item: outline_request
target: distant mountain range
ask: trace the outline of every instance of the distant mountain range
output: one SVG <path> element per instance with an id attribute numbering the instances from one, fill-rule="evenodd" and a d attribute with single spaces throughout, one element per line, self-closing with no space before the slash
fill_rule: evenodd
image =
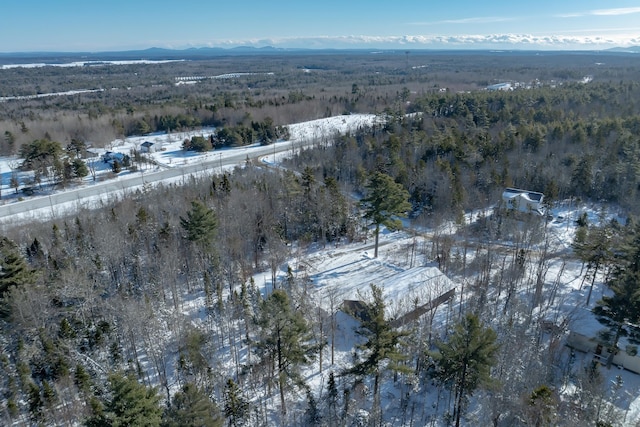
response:
<path id="1" fill-rule="evenodd" d="M 222 56 L 298 54 L 302 53 L 311 54 L 359 52 L 364 53 L 374 51 L 370 49 L 314 49 L 263 47 L 242 46 L 231 48 L 208 47 L 181 49 L 151 48 L 140 50 L 93 52 L 18 52 L 0 53 L 0 64 L 38 62 L 50 64 L 60 64 L 69 62 L 94 61 L 159 60 L 199 60 Z M 640 46 L 614 48 L 598 52 L 621 53 L 640 53 Z M 562 54 L 586 54 L 593 53 L 593 51 L 543 51 L 547 55 Z M 451 50 L 447 52 L 454 54 L 493 52 L 492 50 L 481 51 L 477 50 Z M 499 52 L 503 54 L 526 54 L 534 51 L 511 50 Z M 430 50 L 422 48 L 421 52 L 446 52 L 438 49 Z M 383 50 L 391 53 L 396 50 Z M 398 53 L 406 50 L 398 49 Z"/>
<path id="2" fill-rule="evenodd" d="M 295 49 L 283 49 L 271 47 L 256 48 L 252 47 L 238 47 L 229 49 L 212 47 L 181 49 L 168 49 L 155 47 L 142 50 L 91 52 L 16 52 L 0 53 L 0 61 L 5 62 L 9 59 L 20 62 L 33 61 L 52 63 L 62 63 L 72 61 L 80 61 L 137 60 L 141 59 L 150 60 L 195 59 L 204 59 L 215 56 L 257 54 L 280 53 L 295 51 Z"/>
<path id="3" fill-rule="evenodd" d="M 618 47 L 609 49 L 609 51 L 616 52 L 635 53 L 640 53 L 640 46 L 634 46 L 630 47 Z"/>

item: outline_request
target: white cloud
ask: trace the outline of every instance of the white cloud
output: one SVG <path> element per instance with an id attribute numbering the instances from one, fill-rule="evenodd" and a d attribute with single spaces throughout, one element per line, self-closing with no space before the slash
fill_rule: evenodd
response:
<path id="1" fill-rule="evenodd" d="M 588 16 L 616 16 L 633 14 L 640 13 L 640 7 L 630 7 L 628 8 L 621 8 L 599 9 L 582 12 L 579 12 L 563 14 L 554 15 L 555 17 L 562 18 L 574 18 Z"/>
<path id="2" fill-rule="evenodd" d="M 640 7 L 631 7 L 629 8 L 620 8 L 604 9 L 594 10 L 589 13 L 593 15 L 604 16 L 613 16 L 640 13 Z"/>
<path id="3" fill-rule="evenodd" d="M 573 34 L 565 35 L 558 34 L 550 35 L 515 34 L 506 33 L 502 34 L 476 35 L 419 35 L 385 36 L 352 35 L 346 36 L 329 36 L 286 38 L 273 38 L 246 40 L 221 40 L 206 44 L 210 46 L 232 47 L 237 46 L 252 46 L 257 47 L 270 46 L 286 48 L 386 48 L 445 49 L 456 48 L 489 49 L 537 49 L 546 50 L 581 49 L 585 50 L 594 49 L 603 49 L 620 46 L 625 47 L 637 45 L 640 38 L 637 33 L 631 34 L 602 34 L 596 35 L 592 33 L 588 35 Z"/>
<path id="4" fill-rule="evenodd" d="M 472 17 L 468 18 L 456 19 L 449 20 L 445 20 L 429 22 L 411 22 L 406 25 L 423 26 L 429 25 L 448 24 L 479 24 L 490 23 L 507 22 L 511 21 L 518 20 L 518 18 L 508 17 Z"/>
<path id="5" fill-rule="evenodd" d="M 584 12 L 577 12 L 575 13 L 558 14 L 552 16 L 555 18 L 575 18 L 582 17 L 588 15 L 588 13 Z"/>

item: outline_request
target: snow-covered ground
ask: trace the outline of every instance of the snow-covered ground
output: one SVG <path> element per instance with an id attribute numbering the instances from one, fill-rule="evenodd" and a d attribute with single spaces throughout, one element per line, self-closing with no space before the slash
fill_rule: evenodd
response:
<path id="1" fill-rule="evenodd" d="M 382 287 L 390 315 L 397 316 L 454 288 L 457 294 L 453 300 L 438 307 L 434 321 L 437 326 L 452 320 L 465 300 L 465 295 L 460 296 L 461 287 L 460 278 L 444 276 L 433 261 L 420 256 L 420 246 L 425 244 L 434 230 L 421 230 L 417 233 L 383 231 L 380 237 L 379 258 L 373 258 L 373 239 L 323 248 L 302 254 L 293 253 L 285 265 L 290 265 L 296 277 L 308 279 L 313 294 L 319 306 L 327 311 L 344 300 L 360 299 L 367 293 L 371 282 Z M 551 252 L 560 255 L 550 263 L 545 282 L 548 287 L 557 284 L 558 293 L 555 304 L 545 308 L 544 318 L 568 320 L 568 329 L 579 329 L 582 333 L 595 335 L 602 328 L 589 310 L 606 291 L 602 277 L 597 277 L 590 307 L 585 307 L 587 286 L 583 284 L 583 266 L 571 256 L 571 246 L 576 230 L 575 220 L 583 213 L 587 213 L 590 223 L 597 223 L 601 218 L 625 221 L 615 212 L 606 212 L 583 203 L 567 201 L 556 206 L 552 211 L 553 218 L 544 225 L 550 237 Z M 148 135 L 117 140 L 94 152 L 98 156 L 108 150 L 128 154 L 133 149 L 139 150 L 144 141 L 154 142 L 157 152 L 146 154 L 154 165 L 140 166 L 138 172 L 124 172 L 115 177 L 111 175 L 109 166 L 96 158 L 95 165 L 99 181 L 124 179 L 128 176 L 200 163 L 220 161 L 239 153 L 244 157 L 253 157 L 260 147 L 256 145 L 234 149 L 218 150 L 200 154 L 181 150 L 182 141 L 195 135 L 209 136 L 214 129 L 203 129 L 192 132 Z M 289 125 L 291 141 L 281 141 L 275 144 L 290 146 L 302 142 L 327 143 L 335 133 L 343 133 L 376 123 L 380 118 L 374 115 L 347 115 Z M 335 339 L 335 363 L 331 366 L 329 349 L 325 348 L 323 373 L 316 364 L 305 370 L 305 379 L 317 394 L 326 384 L 328 372 L 339 371 L 352 363 L 357 322 L 341 312 Z M 640 376 L 625 370 L 603 368 L 601 372 L 608 384 L 614 384 L 618 375 L 622 380 L 622 387 L 617 392 L 615 404 L 626 416 L 624 425 L 633 426 L 640 417 Z M 18 158 L 0 160 L 2 204 L 14 204 L 18 199 L 10 185 L 12 171 L 19 162 Z M 190 317 L 204 322 L 204 296 L 186 302 L 183 308 Z M 269 293 L 273 287 L 270 270 L 254 275 L 255 283 L 263 293 Z M 386 384 L 383 390 L 383 408 L 399 391 Z M 576 352 L 574 363 L 577 369 L 590 363 L 589 355 Z M 466 215 L 465 222 L 469 224 L 492 212 L 490 207 L 481 213 L 475 212 Z M 265 163 L 276 163 L 286 153 L 260 155 Z M 439 233 L 455 233 L 459 227 L 452 223 L 439 229 Z M 569 381 L 561 392 L 568 397 L 575 387 Z M 277 274 L 278 280 L 285 280 L 286 268 L 282 265 Z M 422 402 L 426 408 L 431 406 L 433 396 L 425 395 Z M 88 187 L 95 185 L 89 175 L 79 186 Z M 422 410 L 422 416 L 427 417 L 429 411 Z M 27 178 L 26 172 L 20 177 Z"/>
<path id="2" fill-rule="evenodd" d="M 448 278 L 431 262 L 418 255 L 419 246 L 428 240 L 414 233 L 386 231 L 381 235 L 379 257 L 373 258 L 373 241 L 369 240 L 338 247 L 326 248 L 300 258 L 294 257 L 289 261 L 296 269 L 296 274 L 310 278 L 315 290 L 318 303 L 329 311 L 333 299 L 339 301 L 366 298 L 371 282 L 383 288 L 389 315 L 396 317 L 405 314 L 418 304 L 423 304 L 453 288 L 457 289 L 455 298 L 437 308 L 433 324 L 442 326 L 456 320 L 461 305 L 466 304 L 468 295 L 460 295 L 461 288 L 460 277 Z M 595 337 L 604 327 L 596 320 L 591 311 L 597 301 L 607 292 L 602 276 L 598 275 L 590 304 L 586 306 L 588 287 L 584 280 L 583 264 L 571 255 L 570 248 L 576 229 L 576 219 L 585 212 L 591 224 L 596 224 L 603 219 L 607 221 L 613 218 L 623 221 L 616 213 L 603 213 L 602 208 L 594 208 L 585 204 L 568 201 L 553 208 L 554 219 L 545 224 L 550 237 L 551 252 L 561 255 L 550 263 L 545 280 L 545 293 L 557 283 L 557 294 L 550 305 L 540 308 L 539 316 L 559 324 L 566 320 L 563 341 L 571 330 Z M 640 375 L 615 367 L 600 369 L 606 387 L 621 383 L 621 387 L 608 395 L 625 419 L 623 426 L 635 426 L 640 417 Z M 339 370 L 351 366 L 354 346 L 357 337 L 352 330 L 358 323 L 345 314 L 340 314 L 339 332 L 336 337 L 336 366 L 329 366 L 326 370 Z M 577 376 L 590 365 L 593 356 L 575 350 L 571 368 Z M 308 373 L 307 381 L 319 388 L 326 386 L 327 371 L 321 374 L 315 365 Z M 265 293 L 271 290 L 270 271 L 255 276 L 256 282 Z M 564 399 L 571 399 L 576 386 L 570 379 L 559 391 Z M 388 383 L 382 393 L 397 404 L 399 391 Z M 424 395 L 422 406 L 430 407 L 435 399 L 434 395 Z M 564 358 L 573 357 L 571 348 L 563 347 Z M 278 278 L 285 281 L 284 269 Z M 330 357 L 326 349 L 325 361 Z M 478 216 L 469 214 L 469 220 Z"/>
<path id="3" fill-rule="evenodd" d="M 144 64 L 156 64 L 174 62 L 181 62 L 185 60 L 115 60 L 99 61 L 92 60 L 88 61 L 78 61 L 62 63 L 58 63 L 52 62 L 48 63 L 44 62 L 34 63 L 28 63 L 8 64 L 0 65 L 0 69 L 25 68 L 58 67 L 66 68 L 73 67 L 98 66 L 109 65 L 121 65 Z"/>
<path id="4" fill-rule="evenodd" d="M 294 250 L 291 257 L 277 272 L 277 280 L 280 287 L 286 280 L 288 266 L 296 278 L 308 283 L 316 305 L 327 312 L 334 310 L 345 300 L 360 300 L 368 298 L 371 283 L 382 287 L 389 316 L 398 317 L 450 290 L 455 288 L 455 297 L 437 308 L 433 319 L 434 329 L 442 331 L 457 319 L 460 312 L 469 301 L 469 290 L 461 296 L 462 286 L 460 275 L 448 277 L 441 272 L 434 261 L 424 257 L 424 245 L 428 245 L 432 230 L 390 232 L 384 229 L 380 237 L 379 257 L 373 258 L 373 235 L 362 241 L 319 248 L 298 253 Z M 564 400 L 574 400 L 579 387 L 572 379 L 588 369 L 593 356 L 579 351 L 573 351 L 563 343 L 571 329 L 594 337 L 603 327 L 597 321 L 590 310 L 606 291 L 601 274 L 597 279 L 589 307 L 585 306 L 588 291 L 582 264 L 572 256 L 570 246 L 575 234 L 577 218 L 585 212 L 590 222 L 596 224 L 601 220 L 620 219 L 616 213 L 603 213 L 603 209 L 569 201 L 559 204 L 552 210 L 554 218 L 544 224 L 550 237 L 550 252 L 558 254 L 558 258 L 551 261 L 545 279 L 545 292 L 550 294 L 552 286 L 557 288 L 553 302 L 543 305 L 534 315 L 558 325 L 563 324 L 562 351 L 564 361 L 571 359 L 572 373 L 558 391 Z M 335 339 L 334 363 L 330 364 L 331 354 L 329 346 L 325 347 L 323 356 L 324 364 L 322 372 L 317 362 L 304 370 L 304 379 L 318 397 L 326 387 L 329 372 L 338 373 L 352 366 L 355 345 L 360 338 L 355 332 L 359 322 L 343 312 L 338 312 Z M 402 415 L 397 406 L 401 395 L 411 391 L 413 402 L 417 408 L 413 425 L 445 426 L 442 415 L 434 412 L 438 397 L 436 392 L 413 393 L 411 384 L 399 384 L 386 379 L 381 388 L 382 404 L 386 419 L 392 425 L 410 425 L 400 422 Z M 625 421 L 621 426 L 635 426 L 640 417 L 640 375 L 615 367 L 608 369 L 601 367 L 604 387 L 614 389 L 614 384 L 622 385 L 608 395 Z M 254 281 L 264 296 L 273 290 L 271 271 L 267 270 L 254 275 Z M 256 393 L 255 400 L 267 399 L 266 405 L 277 414 L 278 409 L 277 395 L 269 399 Z M 188 313 L 204 305 L 203 296 L 184 308 Z M 476 212 L 467 214 L 467 223 L 477 220 L 481 215 Z M 456 227 L 450 226 L 449 233 L 456 233 Z M 297 398 L 304 401 L 305 395 L 301 394 Z M 475 255 L 472 250 L 469 254 L 471 260 Z"/>
<path id="5" fill-rule="evenodd" d="M 23 100 L 28 99 L 32 99 L 50 97 L 69 95 L 73 95 L 85 93 L 100 92 L 104 89 L 78 89 L 80 90 L 75 90 L 60 92 L 43 93 L 34 95 L 14 96 L 0 97 L 0 102 L 4 102 L 12 100 L 17 100 L 21 99 Z"/>

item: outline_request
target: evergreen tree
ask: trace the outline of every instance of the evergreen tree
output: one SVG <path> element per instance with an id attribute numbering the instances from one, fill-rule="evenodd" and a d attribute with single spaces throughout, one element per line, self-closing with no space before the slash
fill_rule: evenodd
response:
<path id="1" fill-rule="evenodd" d="M 77 364 L 74 373 L 74 382 L 80 391 L 86 395 L 89 393 L 91 385 L 91 378 L 88 372 L 84 368 L 81 364 Z"/>
<path id="2" fill-rule="evenodd" d="M 327 419 L 329 426 L 334 426 L 338 424 L 338 415 L 339 393 L 337 385 L 335 379 L 335 375 L 333 371 L 331 371 L 328 380 L 327 385 L 326 406 L 328 414 Z"/>
<path id="3" fill-rule="evenodd" d="M 99 408 L 94 409 L 95 415 L 86 422 L 87 426 L 132 427 L 157 427 L 161 425 L 162 409 L 159 404 L 160 399 L 156 389 L 147 387 L 141 384 L 133 377 L 120 374 L 112 374 L 109 379 L 109 386 L 111 397 L 106 403 L 103 410 Z"/>
<path id="4" fill-rule="evenodd" d="M 574 193 L 584 196 L 591 196 L 593 189 L 593 162 L 590 156 L 585 155 L 578 163 L 573 171 L 571 179 L 571 186 Z"/>
<path id="5" fill-rule="evenodd" d="M 611 352 L 607 362 L 607 367 L 611 366 L 620 338 L 626 336 L 631 335 L 633 341 L 640 341 L 640 337 L 636 327 L 632 325 L 637 323 L 640 319 L 640 272 L 633 272 L 629 271 L 621 274 L 616 274 L 614 278 L 608 282 L 608 286 L 613 294 L 603 296 L 601 300 L 597 302 L 593 310 L 599 322 L 606 326 L 610 330 L 605 336 L 611 347 Z"/>
<path id="6" fill-rule="evenodd" d="M 237 427 L 243 425 L 244 422 L 249 412 L 249 403 L 242 394 L 242 391 L 232 379 L 228 379 L 224 391 L 224 412 L 225 416 L 229 421 L 229 427 Z"/>
<path id="7" fill-rule="evenodd" d="M 227 173 L 224 173 L 222 179 L 220 186 L 222 191 L 224 195 L 228 195 L 231 191 L 231 185 Z"/>
<path id="8" fill-rule="evenodd" d="M 223 425 L 223 420 L 220 415 L 217 405 L 209 398 L 204 391 L 192 383 L 188 383 L 183 386 L 182 390 L 176 393 L 173 398 L 171 406 L 166 412 L 162 426 L 167 427 L 218 427 Z"/>
<path id="9" fill-rule="evenodd" d="M 392 327 L 391 322 L 385 316 L 385 304 L 381 288 L 371 283 L 371 301 L 366 302 L 361 318 L 361 324 L 356 332 L 366 339 L 365 343 L 358 346 L 364 358 L 345 373 L 360 376 L 372 375 L 374 379 L 373 400 L 373 406 L 372 411 L 374 420 L 378 421 L 380 417 L 380 398 L 379 393 L 381 374 L 387 370 L 398 372 L 410 372 L 409 368 L 403 365 L 406 357 L 398 348 L 401 343 L 401 338 L 407 334 Z"/>
<path id="10" fill-rule="evenodd" d="M 183 142 L 182 149 L 186 151 L 192 151 L 203 152 L 212 150 L 213 146 L 210 138 L 206 138 L 202 136 L 193 136 L 190 140 L 186 138 Z"/>
<path id="11" fill-rule="evenodd" d="M 308 387 L 306 391 L 307 398 L 307 402 L 308 406 L 305 412 L 303 421 L 305 426 L 317 426 L 321 425 L 322 417 L 319 410 L 317 403 L 313 394 Z"/>
<path id="12" fill-rule="evenodd" d="M 190 241 L 195 242 L 203 246 L 209 246 L 214 239 L 218 226 L 218 221 L 215 212 L 211 209 L 207 208 L 203 202 L 196 200 L 191 203 L 192 208 L 187 214 L 186 218 L 180 217 L 180 223 L 187 233 L 186 238 Z"/>
<path id="13" fill-rule="evenodd" d="M 459 427 L 461 415 L 465 408 L 467 396 L 471 396 L 478 388 L 492 385 L 493 381 L 490 375 L 491 368 L 495 362 L 495 358 L 499 347 L 496 341 L 497 335 L 491 328 L 482 326 L 477 316 L 472 314 L 467 314 L 455 327 L 447 342 L 440 341 L 435 344 L 438 350 L 431 355 L 436 362 L 436 368 L 433 375 L 439 382 L 450 387 L 454 393 L 454 412 L 455 426 Z"/>
<path id="14" fill-rule="evenodd" d="M 15 135 L 13 135 L 13 133 L 7 130 L 7 131 L 4 132 L 4 137 L 5 141 L 9 146 L 13 146 L 13 145 L 15 142 Z"/>
<path id="15" fill-rule="evenodd" d="M 328 209 L 328 215 L 325 234 L 323 237 L 330 241 L 333 241 L 346 232 L 348 228 L 349 216 L 349 208 L 347 200 L 341 192 L 337 182 L 333 177 L 326 177 L 324 182 L 325 186 L 325 205 Z"/>
<path id="16" fill-rule="evenodd" d="M 604 296 L 597 303 L 593 311 L 599 322 L 609 328 L 610 334 L 609 344 L 614 351 L 610 352 L 607 361 L 607 367 L 611 366 L 620 337 L 629 336 L 635 341 L 640 341 L 640 333 L 636 326 L 640 320 L 640 225 L 635 225 L 629 234 L 626 241 L 618 249 L 619 255 L 615 262 L 613 272 L 607 285 L 613 294 Z"/>
<path id="17" fill-rule="evenodd" d="M 9 317 L 11 313 L 8 295 L 12 288 L 18 288 L 32 283 L 36 277 L 36 272 L 30 268 L 18 249 L 17 245 L 5 237 L 0 238 L 0 317 Z"/>
<path id="18" fill-rule="evenodd" d="M 73 328 L 69 322 L 66 318 L 63 318 L 60 323 L 60 328 L 58 332 L 58 336 L 63 339 L 71 339 L 75 338 L 76 334 L 75 330 Z"/>
<path id="19" fill-rule="evenodd" d="M 80 159 L 87 150 L 87 146 L 85 142 L 76 138 L 72 138 L 70 142 L 65 149 L 73 159 Z"/>
<path id="20" fill-rule="evenodd" d="M 34 271 L 29 268 L 25 260 L 21 255 L 17 245 L 5 237 L 0 238 L 0 298 L 4 297 L 11 287 L 18 287 L 30 283 L 35 277 Z"/>
<path id="21" fill-rule="evenodd" d="M 210 370 L 210 366 L 203 352 L 204 347 L 207 343 L 207 334 L 195 328 L 189 328 L 184 333 L 182 342 L 179 350 L 180 354 L 178 362 L 178 371 L 187 378 L 187 381 L 192 381 L 198 383 L 199 378 L 205 378 Z"/>
<path id="22" fill-rule="evenodd" d="M 123 164 L 118 160 L 114 160 L 111 165 L 111 169 L 114 174 L 117 174 L 121 172 L 122 170 Z"/>
<path id="23" fill-rule="evenodd" d="M 34 262 L 43 261 L 45 257 L 44 252 L 38 239 L 35 237 L 31 244 L 27 247 L 26 252 L 27 257 L 30 262 Z"/>
<path id="24" fill-rule="evenodd" d="M 27 388 L 27 398 L 29 411 L 32 419 L 35 421 L 41 420 L 43 415 L 42 412 L 42 408 L 44 404 L 41 394 L 40 387 L 33 382 L 29 381 Z"/>
<path id="25" fill-rule="evenodd" d="M 286 292 L 281 289 L 277 289 L 261 304 L 258 324 L 261 329 L 261 338 L 256 347 L 263 359 L 269 360 L 276 365 L 282 412 L 286 414 L 285 387 L 288 379 L 293 379 L 297 384 L 301 381 L 296 368 L 301 364 L 308 363 L 319 347 L 310 343 L 311 338 L 310 329 L 303 314 L 293 308 Z"/>
<path id="26" fill-rule="evenodd" d="M 556 425 L 556 417 L 557 397 L 552 389 L 546 385 L 541 385 L 534 390 L 528 398 L 526 404 L 526 416 L 531 425 L 538 427 Z"/>
<path id="27" fill-rule="evenodd" d="M 587 270 L 591 277 L 591 282 L 587 298 L 586 305 L 589 305 L 592 292 L 598 272 L 605 266 L 611 262 L 613 257 L 612 247 L 612 243 L 614 236 L 614 229 L 609 224 L 601 226 L 579 226 L 573 245 L 574 250 L 583 263 L 587 263 Z"/>
<path id="28" fill-rule="evenodd" d="M 402 185 L 395 182 L 392 177 L 380 172 L 374 172 L 367 185 L 367 194 L 361 201 L 361 205 L 364 210 L 364 218 L 370 221 L 375 227 L 375 244 L 374 257 L 378 257 L 378 247 L 380 226 L 384 225 L 391 230 L 396 230 L 402 228 L 402 222 L 395 217 L 404 217 L 411 206 L 408 201 L 409 197 L 409 193 L 404 189 Z"/>
<path id="29" fill-rule="evenodd" d="M 22 145 L 20 149 L 20 156 L 24 159 L 21 168 L 25 170 L 33 170 L 43 176 L 48 176 L 49 168 L 55 164 L 59 160 L 62 153 L 62 148 L 60 143 L 46 139 L 36 140 L 29 144 Z"/>
<path id="30" fill-rule="evenodd" d="M 57 402 L 57 395 L 55 390 L 48 381 L 44 380 L 42 382 L 42 391 L 43 401 L 45 405 L 46 405 L 48 409 L 52 409 Z"/>
<path id="31" fill-rule="evenodd" d="M 85 162 L 80 159 L 74 159 L 71 164 L 72 169 L 73 173 L 73 176 L 79 178 L 83 178 L 89 174 L 89 170 Z"/>

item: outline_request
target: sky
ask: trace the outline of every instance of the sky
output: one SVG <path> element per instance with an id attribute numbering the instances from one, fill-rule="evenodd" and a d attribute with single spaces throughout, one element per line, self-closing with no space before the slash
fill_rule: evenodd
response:
<path id="1" fill-rule="evenodd" d="M 272 46 L 286 48 L 509 49 L 559 50 L 572 49 L 604 49 L 614 47 L 640 46 L 640 1 L 565 0 L 511 1 L 498 0 L 483 2 L 475 0 L 442 1 L 426 0 L 246 0 L 226 1 L 198 0 L 116 0 L 98 1 L 76 0 L 1 0 L 0 52 L 64 51 L 69 52 L 92 52 L 140 49 L 155 47 L 180 49 L 198 47 Z"/>

